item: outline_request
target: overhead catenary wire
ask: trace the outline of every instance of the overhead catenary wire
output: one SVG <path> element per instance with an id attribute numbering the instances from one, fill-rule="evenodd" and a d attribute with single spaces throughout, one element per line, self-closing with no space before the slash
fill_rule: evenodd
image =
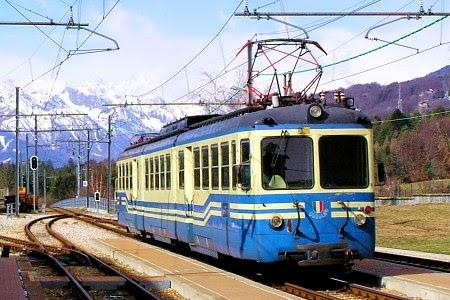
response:
<path id="1" fill-rule="evenodd" d="M 159 89 L 165 85 L 172 80 L 186 68 L 202 54 L 212 43 L 222 32 L 226 27 L 235 14 L 242 4 L 244 0 L 240 0 L 238 4 L 233 12 L 219 30 L 206 44 L 202 49 L 198 52 L 181 68 L 173 74 L 167 79 L 163 82 L 157 86 L 143 93 L 131 95 L 128 96 L 139 98 L 145 96 Z"/>
<path id="2" fill-rule="evenodd" d="M 68 53 L 67 57 L 46 71 L 45 71 L 38 76 L 38 77 L 22 86 L 22 89 L 27 87 L 33 83 L 37 80 L 43 77 L 54 70 L 55 69 L 60 67 L 61 66 L 68 60 L 72 57 L 73 53 L 76 53 L 87 41 L 103 22 L 113 10 L 120 1 L 121 0 L 117 0 L 115 3 L 107 13 L 105 16 L 96 26 L 84 40 L 76 49 L 77 50 L 73 50 L 72 54 Z M 7 1 L 9 0 L 4 0 Z"/>
<path id="3" fill-rule="evenodd" d="M 36 25 L 32 25 L 37 29 L 43 34 L 51 41 L 64 51 L 67 53 L 69 52 L 61 45 L 57 42 L 50 36 Z M 27 21 L 32 22 L 31 20 L 20 11 L 8 0 L 3 0 L 7 3 L 23 17 L 24 17 Z"/>
<path id="4" fill-rule="evenodd" d="M 445 45 L 450 44 L 450 40 L 449 42 L 440 43 L 438 44 L 422 50 L 419 50 L 419 52 L 413 53 L 397 59 L 389 61 L 389 62 L 366 69 L 358 72 L 343 76 L 320 84 L 319 86 L 321 86 L 334 82 L 344 79 L 359 75 L 380 68 L 399 62 L 404 60 L 424 53 Z"/>
<path id="5" fill-rule="evenodd" d="M 396 122 L 405 120 L 418 119 L 419 119 L 427 117 L 441 115 L 450 113 L 450 109 L 445 111 L 432 113 L 415 116 L 406 117 L 393 119 L 379 120 L 375 120 L 371 122 L 377 124 L 378 124 L 390 122 Z"/>
<path id="6" fill-rule="evenodd" d="M 351 56 L 341 60 L 321 66 L 322 69 L 334 66 L 340 64 L 348 62 L 372 53 L 398 42 L 409 37 L 434 25 L 439 22 L 443 21 L 448 16 L 444 16 L 418 29 L 400 37 L 394 40 L 382 45 L 353 56 Z M 308 69 L 290 72 L 294 74 L 314 71 L 317 69 L 315 68 Z M 273 76 L 273 74 L 264 74 L 262 73 L 258 75 L 267 76 Z M 284 72 L 279 74 L 285 74 Z"/>

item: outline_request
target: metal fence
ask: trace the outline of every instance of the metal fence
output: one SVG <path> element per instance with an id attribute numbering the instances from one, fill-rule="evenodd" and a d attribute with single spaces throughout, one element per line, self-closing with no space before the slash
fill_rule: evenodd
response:
<path id="1" fill-rule="evenodd" d="M 85 208 L 89 211 L 103 213 L 108 213 L 115 214 L 115 201 L 112 199 L 110 199 L 110 203 L 109 212 L 108 211 L 108 200 L 105 198 L 100 198 L 100 201 L 95 201 L 94 197 L 90 197 L 89 206 L 87 206 L 87 199 L 84 197 L 77 198 L 71 198 L 58 201 L 52 204 L 51 207 L 62 208 Z"/>
<path id="2" fill-rule="evenodd" d="M 396 185 L 386 186 L 377 186 L 375 190 L 375 196 L 378 197 L 394 198 L 405 197 L 412 198 L 410 197 L 425 195 L 431 195 L 450 194 L 450 179 L 442 179 L 440 180 L 435 180 L 418 182 L 410 183 L 404 183 Z"/>

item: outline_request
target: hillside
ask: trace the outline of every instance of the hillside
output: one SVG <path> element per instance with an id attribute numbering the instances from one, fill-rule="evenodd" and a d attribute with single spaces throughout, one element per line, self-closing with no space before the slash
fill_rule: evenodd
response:
<path id="1" fill-rule="evenodd" d="M 137 82 L 124 82 L 117 84 L 99 82 L 73 87 L 59 82 L 52 91 L 52 96 L 48 97 L 48 84 L 34 84 L 32 90 L 21 91 L 20 102 L 20 114 L 65 113 L 86 113 L 87 117 L 39 117 L 38 130 L 55 128 L 68 130 L 72 128 L 84 128 L 88 124 L 99 129 L 91 134 L 92 139 L 104 142 L 107 132 L 107 117 L 111 114 L 113 118 L 113 143 L 112 154 L 114 158 L 128 145 L 132 134 L 158 131 L 164 124 L 188 115 L 208 113 L 206 108 L 197 106 L 127 106 L 111 109 L 103 105 L 113 103 L 125 103 L 124 96 L 136 87 Z M 418 111 L 423 114 L 440 106 L 446 109 L 450 108 L 450 65 L 422 77 L 400 83 L 403 113 Z M 386 85 L 376 83 L 353 85 L 345 89 L 346 95 L 354 97 L 358 108 L 371 117 L 384 118 L 397 107 L 399 91 L 399 82 Z M 14 162 L 14 143 L 15 107 L 14 84 L 8 81 L 0 83 L 0 111 L 3 116 L 0 119 L 0 162 Z M 65 159 L 56 163 L 67 163 L 67 153 L 71 153 L 73 158 L 76 158 L 76 145 L 62 144 L 39 149 L 40 159 Z M 85 132 L 73 132 L 67 131 L 57 135 L 46 132 L 38 133 L 39 144 L 46 145 L 55 143 L 55 140 L 65 140 L 86 139 Z M 198 93 L 191 93 L 190 102 L 202 102 L 222 100 L 228 93 L 224 88 L 221 98 L 208 90 Z M 20 127 L 29 132 L 29 145 L 33 145 L 34 118 L 22 117 Z M 90 157 L 103 160 L 106 156 L 106 145 L 102 143 L 94 143 Z M 26 149 L 25 141 L 26 135 L 24 131 L 20 136 L 20 149 Z M 164 102 L 164 98 L 145 99 L 144 102 Z M 136 99 L 130 101 L 142 101 Z"/>
<path id="2" fill-rule="evenodd" d="M 372 117 L 376 116 L 383 119 L 397 107 L 399 96 L 399 84 L 400 86 L 400 93 L 402 101 L 402 111 L 406 113 L 409 112 L 417 112 L 424 113 L 432 110 L 440 106 L 446 108 L 450 108 L 450 66 L 446 66 L 441 69 L 422 77 L 399 83 L 395 82 L 388 85 L 381 85 L 377 83 L 363 84 L 359 84 L 353 85 L 345 89 L 347 95 L 354 97 L 358 106 L 363 112 Z"/>

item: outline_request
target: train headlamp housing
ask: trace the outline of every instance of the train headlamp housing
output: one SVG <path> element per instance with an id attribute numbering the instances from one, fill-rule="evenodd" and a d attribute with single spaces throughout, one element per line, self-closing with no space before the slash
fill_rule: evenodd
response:
<path id="1" fill-rule="evenodd" d="M 321 117 L 323 114 L 323 109 L 321 105 L 316 103 L 317 104 L 313 104 L 308 108 L 308 112 L 310 116 L 317 119 Z"/>
<path id="2" fill-rule="evenodd" d="M 283 226 L 284 222 L 283 218 L 279 215 L 275 215 L 271 218 L 270 222 L 270 226 L 275 229 L 279 229 Z"/>
<path id="3" fill-rule="evenodd" d="M 361 213 L 356 213 L 354 216 L 354 220 L 355 224 L 359 226 L 363 226 L 366 222 L 367 218 L 365 214 Z"/>

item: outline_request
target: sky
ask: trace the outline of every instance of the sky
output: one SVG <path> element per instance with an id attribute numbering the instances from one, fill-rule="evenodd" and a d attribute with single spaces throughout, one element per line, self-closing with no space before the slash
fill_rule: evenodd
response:
<path id="1" fill-rule="evenodd" d="M 320 89 L 333 89 L 359 83 L 378 82 L 382 84 L 398 81 L 404 81 L 425 75 L 449 64 L 450 52 L 450 36 L 449 23 L 447 19 L 425 28 L 439 17 L 424 17 L 418 20 L 400 20 L 372 30 L 368 36 L 391 42 L 405 36 L 398 44 L 379 48 L 386 43 L 363 38 L 372 26 L 393 21 L 396 17 L 347 17 L 336 19 L 332 17 L 278 17 L 282 21 L 295 25 L 289 26 L 270 20 L 259 20 L 246 17 L 231 17 L 234 11 L 243 12 L 245 1 L 219 0 L 171 1 L 89 0 L 1 0 L 0 5 L 0 21 L 42 21 L 67 22 L 69 17 L 69 7 L 72 6 L 74 22 L 89 23 L 89 28 L 109 38 L 96 35 L 89 36 L 88 32 L 64 27 L 0 26 L 0 81 L 9 81 L 30 91 L 44 87 L 55 93 L 66 85 L 74 87 L 99 83 L 114 85 L 129 97 L 138 96 L 142 99 L 160 97 L 173 102 L 199 87 L 209 83 L 225 87 L 240 86 L 245 82 L 245 62 L 245 51 L 237 56 L 239 50 L 250 39 L 284 38 L 304 37 L 295 26 L 307 29 L 311 40 L 317 41 L 328 54 L 325 55 L 312 46 L 311 50 L 323 70 Z M 390 1 L 386 0 L 356 1 L 309 0 L 297 1 L 258 1 L 248 0 L 250 10 L 277 12 L 351 11 L 357 9 L 364 11 L 419 11 L 419 1 Z M 450 12 L 450 0 L 424 1 L 424 9 L 436 12 Z M 112 38 L 118 43 L 120 50 L 67 56 L 75 49 L 96 49 L 115 48 Z M 297 75 L 295 83 L 300 87 L 314 72 Z M 261 86 L 268 85 L 267 78 L 257 78 Z M 287 65 L 280 65 L 277 71 L 282 72 L 290 70 Z M 215 80 L 210 80 L 225 71 L 225 75 Z M 51 70 L 63 60 L 63 65 Z"/>

